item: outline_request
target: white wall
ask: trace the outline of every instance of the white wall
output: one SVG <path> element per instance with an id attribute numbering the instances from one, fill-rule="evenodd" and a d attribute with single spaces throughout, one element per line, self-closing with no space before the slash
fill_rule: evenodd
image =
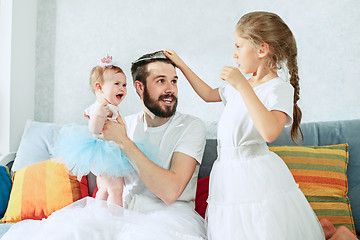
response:
<path id="1" fill-rule="evenodd" d="M 54 82 L 55 54 L 56 24 L 56 0 L 38 0 L 37 10 L 38 14 L 37 20 L 36 43 L 36 55 L 35 90 L 35 119 L 42 121 L 53 122 L 54 116 Z"/>
<path id="2" fill-rule="evenodd" d="M 10 81 L 11 43 L 12 3 L 11 1 L 0 0 L 0 29 L 1 33 L 0 42 L 0 86 L 0 110 L 1 114 L 0 121 L 0 156 L 5 153 L 9 152 L 10 138 Z"/>
<path id="3" fill-rule="evenodd" d="M 360 28 L 356 26 L 360 19 L 357 12 L 360 7 L 360 0 L 338 0 L 297 0 L 293 1 L 281 0 L 254 0 L 250 1 L 240 0 L 150 0 L 139 0 L 135 1 L 125 0 L 38 0 L 37 8 L 36 57 L 36 82 L 34 119 L 42 121 L 53 121 L 59 123 L 77 122 L 86 123 L 81 111 L 95 100 L 88 84 L 90 69 L 98 63 L 99 58 L 107 53 L 111 54 L 119 65 L 124 69 L 129 81 L 128 95 L 120 107 L 125 115 L 140 111 L 140 103 L 131 83 L 130 63 L 144 53 L 166 48 L 175 49 L 192 68 L 200 76 L 214 88 L 224 83 L 218 77 L 223 65 L 233 65 L 233 37 L 234 27 L 239 18 L 245 13 L 256 10 L 272 11 L 280 15 L 293 31 L 298 43 L 301 96 L 300 106 L 303 111 L 303 122 L 336 120 L 360 118 L 359 98 L 357 92 L 360 87 L 358 79 L 360 75 L 360 48 L 358 42 L 360 35 Z M 180 78 L 179 85 L 179 110 L 201 117 L 209 127 L 210 136 L 215 136 L 215 125 L 222 111 L 222 104 L 204 104 L 192 90 L 179 71 Z"/>
<path id="4" fill-rule="evenodd" d="M 36 15 L 37 0 L 1 0 L 0 25 L 1 36 L 0 41 L 1 59 L 0 57 L 1 99 L 0 110 L 1 114 L 0 127 L 1 131 L 0 146 L 1 146 L 0 153 L 4 154 L 16 150 L 22 135 L 26 118 L 34 119 L 34 95 L 35 73 L 35 51 Z"/>
<path id="5" fill-rule="evenodd" d="M 360 28 L 355 27 L 360 18 L 355 9 L 360 9 L 360 0 L 336 1 L 288 1 L 282 0 L 268 1 L 264 0 L 250 1 L 228 0 L 223 1 L 211 0 L 194 1 L 190 0 L 179 1 L 173 0 L 108 1 L 62 0 L 56 2 L 56 22 L 54 56 L 54 88 L 53 105 L 47 107 L 54 110 L 53 120 L 60 123 L 71 122 L 84 122 L 81 111 L 95 99 L 88 86 L 89 71 L 97 62 L 99 58 L 107 53 L 112 54 L 119 64 L 125 71 L 131 83 L 130 62 L 145 53 L 165 48 L 174 48 L 201 77 L 214 87 L 222 84 L 218 76 L 223 65 L 233 65 L 233 33 L 236 22 L 244 13 L 255 10 L 273 11 L 280 15 L 295 33 L 299 50 L 299 65 L 301 81 L 301 100 L 299 104 L 303 111 L 303 122 L 360 118 L 360 112 L 355 89 L 359 88 L 360 82 L 356 79 L 360 72 L 359 68 L 360 62 L 358 56 L 360 48 L 356 42 L 360 35 Z M 217 121 L 222 110 L 221 104 L 205 104 L 199 99 L 179 72 L 180 82 L 179 110 L 196 115 L 209 122 Z M 120 105 L 125 115 L 139 111 L 140 105 L 137 97 L 130 84 L 129 93 L 125 101 Z M 48 16 L 39 15 L 40 22 L 48 24 Z M 38 54 L 46 53 L 47 45 Z M 36 80 L 46 83 L 49 78 Z M 38 40 L 42 36 L 38 34 Z"/>

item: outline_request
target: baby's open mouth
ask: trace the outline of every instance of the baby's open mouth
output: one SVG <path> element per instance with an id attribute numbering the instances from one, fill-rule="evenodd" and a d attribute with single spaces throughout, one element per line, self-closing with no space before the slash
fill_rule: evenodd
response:
<path id="1" fill-rule="evenodd" d="M 123 95 L 124 94 L 117 94 L 116 96 L 120 101 L 122 99 Z"/>

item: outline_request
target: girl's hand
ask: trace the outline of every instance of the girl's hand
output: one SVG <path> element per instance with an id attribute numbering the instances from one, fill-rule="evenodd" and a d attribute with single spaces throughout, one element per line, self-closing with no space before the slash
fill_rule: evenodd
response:
<path id="1" fill-rule="evenodd" d="M 164 51 L 164 55 L 172 61 L 176 66 L 180 68 L 184 63 L 181 58 L 177 55 L 175 51 L 169 49 L 165 49 Z"/>
<path id="2" fill-rule="evenodd" d="M 221 79 L 226 81 L 234 87 L 234 88 L 240 90 L 244 83 L 248 83 L 246 78 L 244 76 L 240 71 L 239 69 L 235 67 L 231 67 L 225 66 L 222 70 L 220 76 Z"/>

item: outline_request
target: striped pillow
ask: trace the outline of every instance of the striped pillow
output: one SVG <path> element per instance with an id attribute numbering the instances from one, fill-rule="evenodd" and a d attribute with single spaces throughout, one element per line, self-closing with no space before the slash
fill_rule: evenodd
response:
<path id="1" fill-rule="evenodd" d="M 339 145 L 307 147 L 301 146 L 273 146 L 268 148 L 282 158 L 289 168 L 293 175 L 295 180 L 306 197 L 319 219 L 326 218 L 332 222 L 336 228 L 343 225 L 351 230 L 355 235 L 355 229 L 349 200 L 347 196 L 348 187 L 346 174 L 348 161 L 348 144 L 339 144 Z"/>
<path id="2" fill-rule="evenodd" d="M 86 177 L 84 176 L 80 183 L 75 176 L 70 176 L 63 164 L 53 162 L 52 159 L 34 164 L 16 171 L 14 177 L 13 187 L 11 192 L 8 206 L 4 218 L 0 221 L 4 223 L 17 222 L 26 219 L 38 219 L 46 218 L 54 212 L 88 195 L 88 190 Z"/>

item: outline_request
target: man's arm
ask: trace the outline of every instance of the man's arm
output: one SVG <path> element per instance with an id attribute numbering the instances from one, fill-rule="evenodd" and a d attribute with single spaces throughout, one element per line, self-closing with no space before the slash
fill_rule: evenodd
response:
<path id="1" fill-rule="evenodd" d="M 121 148 L 124 153 L 134 162 L 138 169 L 139 177 L 149 189 L 165 203 L 170 204 L 176 201 L 182 193 L 190 180 L 195 169 L 197 162 L 195 159 L 185 154 L 179 152 L 175 152 L 172 157 L 170 169 L 168 170 L 158 166 L 148 159 L 137 147 L 130 139 Z"/>
<path id="2" fill-rule="evenodd" d="M 103 131 L 104 140 L 111 140 L 117 143 L 121 149 L 132 162 L 136 165 L 138 172 L 140 178 L 151 191 L 163 201 L 167 204 L 170 204 L 177 200 L 184 190 L 193 175 L 197 162 L 193 157 L 176 151 L 172 156 L 170 169 L 168 170 L 158 166 L 148 159 L 126 135 L 126 127 L 120 116 L 118 118 L 118 123 L 106 121 Z"/>

